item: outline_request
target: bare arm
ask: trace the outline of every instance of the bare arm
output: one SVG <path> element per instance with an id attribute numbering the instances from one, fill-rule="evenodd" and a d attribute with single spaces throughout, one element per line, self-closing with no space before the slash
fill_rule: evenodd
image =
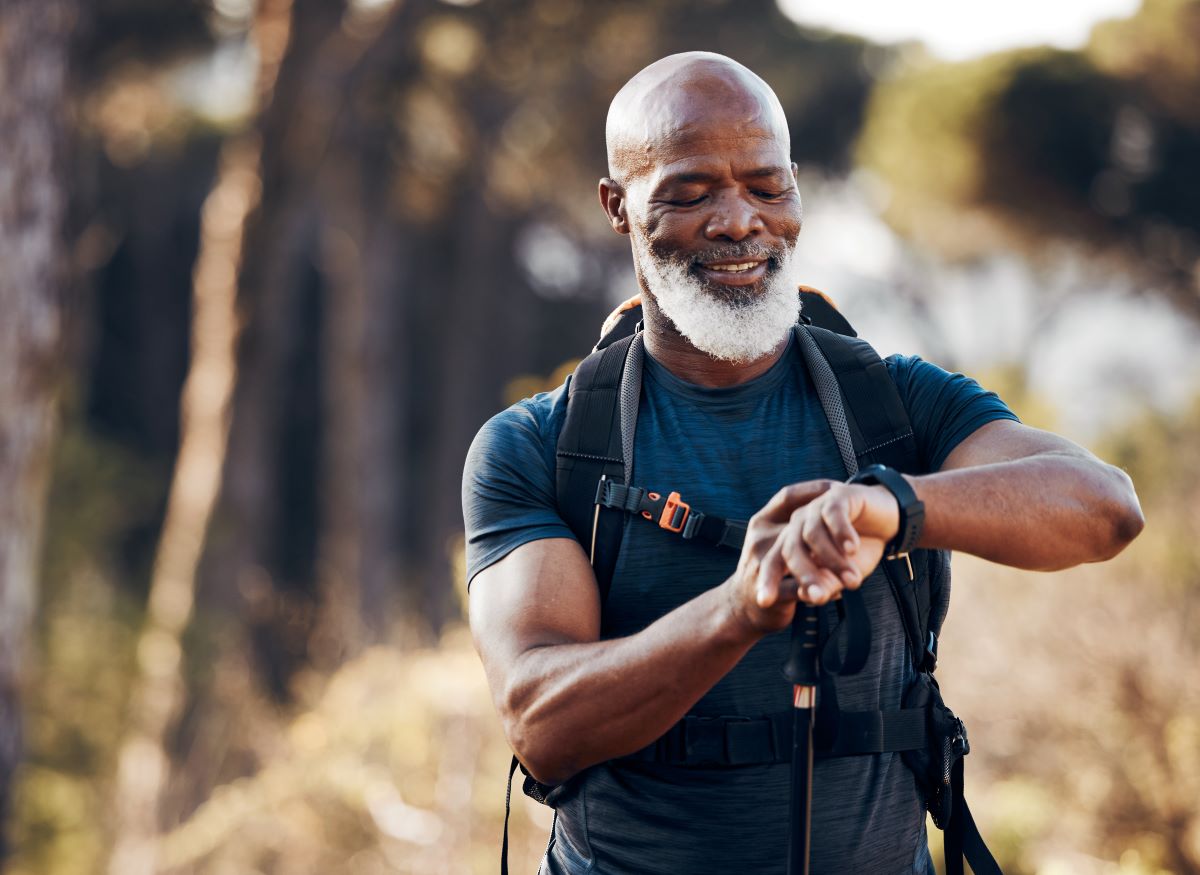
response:
<path id="1" fill-rule="evenodd" d="M 803 484 L 783 490 L 751 522 L 738 571 L 726 582 L 689 601 L 633 636 L 601 641 L 598 591 L 593 572 L 580 546 L 572 539 L 548 539 L 529 542 L 475 576 L 470 589 L 469 611 L 471 627 L 508 740 L 526 768 L 543 783 L 558 783 L 594 763 L 632 753 L 665 734 L 765 633 L 785 627 L 791 620 L 797 588 L 783 584 L 784 595 L 769 609 L 756 604 L 755 584 L 760 558 L 770 550 L 793 508 L 825 490 L 825 484 Z"/>
<path id="2" fill-rule="evenodd" d="M 998 421 L 986 424 L 960 443 L 951 453 L 939 473 L 909 478 L 927 510 L 921 546 L 960 550 L 1006 565 L 1035 570 L 1056 570 L 1087 562 L 1104 561 L 1116 555 L 1143 529 L 1144 521 L 1133 485 L 1127 475 L 1067 439 L 1011 421 Z"/>
<path id="3" fill-rule="evenodd" d="M 1141 531 L 1144 521 L 1133 485 L 1127 475 L 1067 439 L 1011 421 L 994 421 L 979 428 L 953 450 L 937 474 L 906 477 L 925 506 L 925 524 L 919 546 L 963 551 L 1009 566 L 1038 570 L 1055 570 L 1114 557 Z M 811 600 L 827 600 L 853 581 L 856 568 L 861 571 L 863 546 L 888 542 L 898 530 L 898 512 L 894 498 L 883 486 L 832 484 L 824 494 L 796 510 L 761 571 L 759 584 L 767 594 L 759 603 L 773 605 L 779 580 L 789 573 L 819 585 Z"/>

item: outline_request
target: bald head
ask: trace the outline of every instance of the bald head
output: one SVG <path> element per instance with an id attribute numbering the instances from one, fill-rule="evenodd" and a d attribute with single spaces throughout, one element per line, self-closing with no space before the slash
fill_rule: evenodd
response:
<path id="1" fill-rule="evenodd" d="M 691 52 L 667 56 L 643 69 L 628 81 L 612 100 L 607 118 L 606 135 L 609 175 L 624 184 L 653 167 L 659 151 L 666 146 L 701 140 L 718 139 L 733 130 L 744 136 L 748 131 L 779 139 L 785 154 L 790 151 L 790 139 L 783 109 L 773 90 L 752 71 L 726 56 L 705 52 Z"/>

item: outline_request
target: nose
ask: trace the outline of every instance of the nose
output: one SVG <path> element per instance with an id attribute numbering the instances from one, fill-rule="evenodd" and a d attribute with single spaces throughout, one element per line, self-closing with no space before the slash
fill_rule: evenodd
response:
<path id="1" fill-rule="evenodd" d="M 721 193 L 714 199 L 712 212 L 705 227 L 706 238 L 712 240 L 725 239 L 736 242 L 761 233 L 765 228 L 757 205 L 748 200 L 746 196 L 740 192 L 727 190 Z"/>

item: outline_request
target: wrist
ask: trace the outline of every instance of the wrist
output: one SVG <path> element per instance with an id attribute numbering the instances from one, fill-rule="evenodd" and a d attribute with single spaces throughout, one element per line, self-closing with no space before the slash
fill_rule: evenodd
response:
<path id="1" fill-rule="evenodd" d="M 728 637 L 732 643 L 745 646 L 755 644 L 766 632 L 754 620 L 742 594 L 742 587 L 739 575 L 735 573 L 718 588 L 721 593 L 719 626 L 722 633 Z"/>
<path id="2" fill-rule="evenodd" d="M 895 534 L 886 542 L 884 556 L 889 559 L 904 556 L 916 548 L 922 533 L 925 514 L 924 505 L 909 480 L 897 471 L 882 465 L 872 465 L 855 474 L 848 482 L 864 484 L 885 489 L 895 500 L 898 516 Z"/>

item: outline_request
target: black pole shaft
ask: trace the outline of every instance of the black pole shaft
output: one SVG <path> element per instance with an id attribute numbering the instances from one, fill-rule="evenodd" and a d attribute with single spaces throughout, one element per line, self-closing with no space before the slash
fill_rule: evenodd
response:
<path id="1" fill-rule="evenodd" d="M 783 668 L 784 675 L 793 685 L 794 722 L 791 781 L 788 875 L 808 875 L 811 843 L 811 803 L 813 760 L 812 740 L 817 688 L 819 681 L 819 614 L 816 606 L 798 605 L 793 622 L 789 659 Z"/>

